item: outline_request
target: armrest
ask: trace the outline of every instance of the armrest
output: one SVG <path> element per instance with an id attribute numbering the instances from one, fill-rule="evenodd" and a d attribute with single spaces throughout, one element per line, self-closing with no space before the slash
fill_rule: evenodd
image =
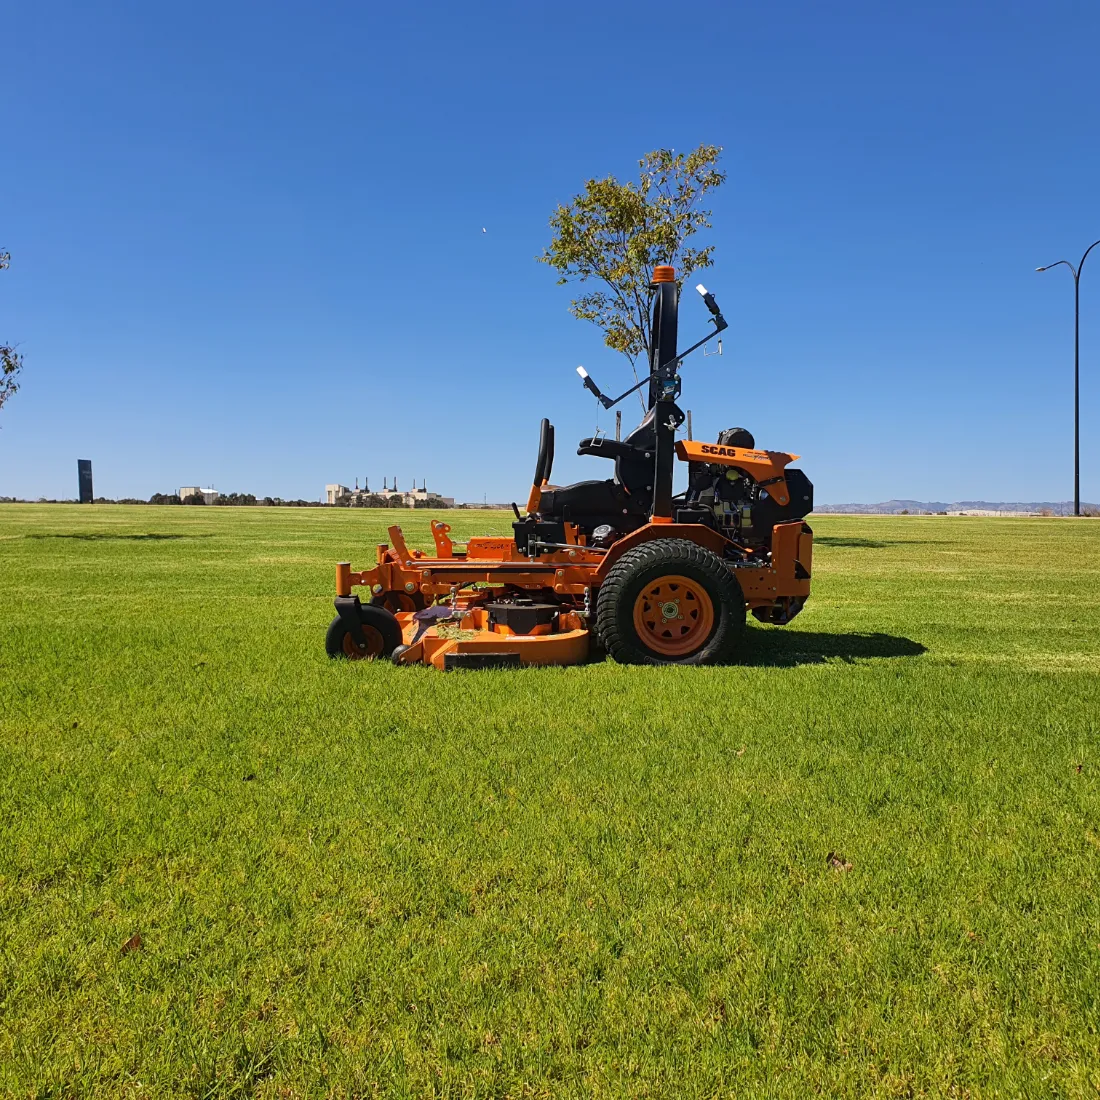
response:
<path id="1" fill-rule="evenodd" d="M 644 452 L 633 446 L 624 442 L 605 438 L 595 439 L 590 437 L 581 440 L 577 451 L 578 455 L 588 455 L 612 459 L 623 458 L 637 458 L 642 456 Z"/>

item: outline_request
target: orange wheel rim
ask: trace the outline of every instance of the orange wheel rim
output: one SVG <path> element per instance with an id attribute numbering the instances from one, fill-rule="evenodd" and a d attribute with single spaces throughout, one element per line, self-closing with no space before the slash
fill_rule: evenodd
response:
<path id="1" fill-rule="evenodd" d="M 680 575 L 661 576 L 646 584 L 636 599 L 633 612 L 633 623 L 640 640 L 651 650 L 663 656 L 682 656 L 698 649 L 709 639 L 715 620 L 713 603 L 708 593 L 698 582 Z"/>
<path id="2" fill-rule="evenodd" d="M 343 652 L 350 660 L 367 660 L 376 658 L 382 654 L 384 644 L 382 636 L 376 628 L 364 624 L 361 629 L 367 644 L 361 649 L 355 642 L 350 632 L 345 633 L 343 640 Z"/>
<path id="3" fill-rule="evenodd" d="M 411 595 L 403 592 L 391 592 L 386 594 L 381 605 L 393 613 L 402 612 L 413 612 L 417 610 L 415 601 Z"/>

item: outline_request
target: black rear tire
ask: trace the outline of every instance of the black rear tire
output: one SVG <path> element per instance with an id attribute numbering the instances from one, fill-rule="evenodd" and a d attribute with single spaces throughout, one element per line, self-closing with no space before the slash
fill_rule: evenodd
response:
<path id="1" fill-rule="evenodd" d="M 399 623 L 391 612 L 382 607 L 361 604 L 359 610 L 361 628 L 367 643 L 366 648 L 357 645 L 345 621 L 339 615 L 332 621 L 326 634 L 325 647 L 329 658 L 343 658 L 353 660 L 366 660 L 388 658 L 403 639 Z"/>
<path id="2" fill-rule="evenodd" d="M 659 539 L 630 549 L 614 564 L 600 587 L 596 618 L 597 635 L 608 653 L 619 663 L 655 665 L 702 665 L 734 662 L 745 631 L 745 600 L 737 579 L 718 554 L 685 539 Z M 679 601 L 670 599 L 678 591 L 690 591 L 694 611 L 684 614 L 669 613 L 670 628 L 662 634 L 664 620 L 647 601 L 647 593 L 663 591 L 664 578 L 669 578 L 668 591 L 660 597 L 679 607 Z M 699 622 L 697 628 L 690 626 L 693 617 Z M 670 636 L 675 627 L 683 635 Z"/>

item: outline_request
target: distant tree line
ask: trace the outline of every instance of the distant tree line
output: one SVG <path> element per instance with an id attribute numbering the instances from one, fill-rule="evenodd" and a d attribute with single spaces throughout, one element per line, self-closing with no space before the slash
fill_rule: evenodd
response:
<path id="1" fill-rule="evenodd" d="M 157 505 L 206 505 L 206 500 L 202 494 L 192 494 L 182 499 L 176 494 L 154 493 L 149 499 L 147 503 Z M 257 504 L 257 498 L 252 494 L 232 493 L 222 494 L 214 501 L 214 505 L 241 506 L 249 506 Z M 126 503 L 146 503 L 143 501 L 126 501 Z"/>
<path id="2" fill-rule="evenodd" d="M 220 494 L 214 502 L 214 506 L 220 505 L 231 506 L 254 506 L 259 504 L 271 506 L 323 507 L 319 502 L 302 500 L 286 500 L 276 497 L 257 498 L 253 493 L 234 493 Z M 114 499 L 103 497 L 94 498 L 94 504 L 159 505 L 192 505 L 207 506 L 204 497 L 200 495 L 192 495 L 181 500 L 177 493 L 155 493 L 147 500 L 136 498 L 122 498 Z M 74 499 L 39 498 L 32 503 L 77 503 Z M 0 503 L 31 503 L 20 498 L 0 496 Z"/>
<path id="3" fill-rule="evenodd" d="M 257 498 L 254 494 L 233 492 L 219 495 L 212 506 L 242 506 L 329 507 L 324 503 L 299 499 L 286 499 L 268 496 Z M 102 497 L 94 498 L 94 504 L 161 505 L 208 506 L 202 494 L 194 494 L 182 499 L 175 493 L 155 493 L 147 500 L 132 498 L 113 499 Z M 356 505 L 362 507 L 393 508 L 409 509 L 401 497 L 386 498 L 371 494 Z M 447 507 L 443 499 L 437 496 L 429 496 L 425 501 L 415 501 L 415 508 L 443 509 Z M 72 499 L 40 498 L 34 503 L 77 503 Z M 16 497 L 0 496 L 0 503 L 28 503 Z M 340 506 L 347 507 L 349 503 L 343 502 Z"/>
<path id="4" fill-rule="evenodd" d="M 385 497 L 371 493 L 359 496 L 355 499 L 345 499 L 336 506 L 345 507 L 390 508 L 408 509 L 408 505 L 401 495 Z M 424 500 L 417 500 L 413 503 L 416 509 L 433 508 L 439 509 L 448 507 L 441 497 L 430 495 Z"/>

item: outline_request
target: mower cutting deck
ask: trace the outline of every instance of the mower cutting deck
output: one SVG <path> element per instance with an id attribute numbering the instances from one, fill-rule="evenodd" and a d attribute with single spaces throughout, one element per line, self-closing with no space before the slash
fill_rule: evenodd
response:
<path id="1" fill-rule="evenodd" d="M 513 538 L 477 537 L 456 548 L 446 523 L 433 521 L 434 555 L 407 548 L 400 527 L 389 528 L 390 543 L 378 546 L 374 566 L 356 572 L 348 562 L 337 565 L 336 617 L 329 628 L 325 646 L 330 656 L 429 664 L 439 669 L 579 663 L 602 649 L 622 663 L 705 664 L 736 660 L 748 609 L 761 621 L 782 626 L 799 613 L 810 593 L 812 531 L 802 518 L 812 510 L 812 484 L 792 463 L 798 455 L 758 449 L 745 429 L 723 431 L 715 444 L 674 438 L 685 417 L 677 405 L 681 359 L 727 326 L 712 296 L 700 287 L 716 330 L 684 352 L 676 353 L 678 290 L 672 267 L 654 270 L 648 413 L 625 440 L 584 439 L 577 453 L 614 460 L 613 478 L 558 487 L 549 484 L 554 454 L 554 427 L 543 419 L 535 474 L 524 515 L 516 505 Z M 688 464 L 688 489 L 674 498 L 671 478 L 676 457 Z M 582 370 L 583 383 L 607 409 L 623 398 L 608 399 Z M 357 586 L 371 595 L 367 604 L 351 591 Z"/>

